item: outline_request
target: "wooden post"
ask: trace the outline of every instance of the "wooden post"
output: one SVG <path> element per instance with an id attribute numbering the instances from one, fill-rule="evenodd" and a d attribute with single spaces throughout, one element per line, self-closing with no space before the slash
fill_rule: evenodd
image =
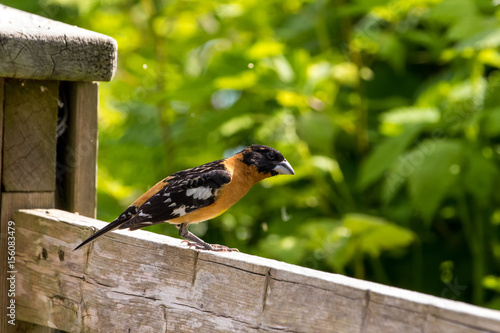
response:
<path id="1" fill-rule="evenodd" d="M 2 171 L 1 173 L 3 162 L 3 153 L 2 155 L 3 149 L 3 133 L 4 105 L 4 79 L 0 77 L 0 186 L 2 183 Z"/>
<path id="2" fill-rule="evenodd" d="M 98 84 L 94 82 L 63 82 L 62 92 L 67 100 L 67 117 L 68 127 L 66 133 L 60 138 L 61 142 L 58 153 L 57 170 L 57 177 L 62 183 L 63 192 L 58 194 L 59 206 L 57 207 L 86 216 L 95 218 L 96 214 L 97 161 L 97 136 L 98 106 Z"/>
<path id="3" fill-rule="evenodd" d="M 55 192 L 56 141 L 57 111 L 58 107 L 59 90 L 57 81 L 43 81 L 11 79 L 5 79 L 4 116 L 3 155 L 2 185 L 5 192 Z"/>
<path id="4" fill-rule="evenodd" d="M 7 235 L 8 223 L 13 217 L 14 211 L 23 208 L 50 208 L 59 207 L 95 218 L 96 196 L 96 176 L 98 85 L 92 81 L 109 81 L 115 73 L 117 47 L 116 42 L 110 37 L 0 5 L 0 130 L 0 169 L 1 199 L 0 230 L 0 332 L 31 330 L 48 331 L 24 322 L 16 327 L 7 323 L 7 304 L 10 300 L 7 283 Z"/>

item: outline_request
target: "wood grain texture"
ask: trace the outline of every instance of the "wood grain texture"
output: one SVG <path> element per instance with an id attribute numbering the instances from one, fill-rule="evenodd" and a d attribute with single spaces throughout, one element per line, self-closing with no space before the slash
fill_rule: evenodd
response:
<path id="1" fill-rule="evenodd" d="M 7 282 L 6 278 L 8 269 L 7 268 L 7 222 L 13 219 L 15 210 L 30 208 L 53 208 L 55 203 L 55 197 L 53 192 L 44 192 L 40 193 L 1 193 L 1 200 L 0 229 L 0 290 L 2 290 L 0 304 L 0 315 L 2 319 L 0 322 L 0 332 L 7 332 L 15 327 L 8 325 L 6 320 L 7 316 L 6 310 L 8 299 L 5 294 L 7 290 Z"/>
<path id="2" fill-rule="evenodd" d="M 86 82 L 62 82 L 62 87 L 67 99 L 68 127 L 64 136 L 58 139 L 64 141 L 58 152 L 57 175 L 58 179 L 63 180 L 64 189 L 60 196 L 61 207 L 68 211 L 77 212 L 81 215 L 94 218 L 96 213 L 97 167 L 98 91 L 98 83 Z"/>
<path id="3" fill-rule="evenodd" d="M 2 155 L 3 149 L 2 150 L 3 145 L 3 132 L 4 112 L 4 78 L 0 78 L 0 184 L 2 184 L 2 171 L 1 173 L 2 168 L 3 154 Z"/>
<path id="4" fill-rule="evenodd" d="M 7 297 L 3 296 L 7 289 L 6 272 L 5 268 L 7 264 L 6 241 L 6 225 L 2 222 L 0 216 L 0 268 L 2 271 L 0 274 L 0 297 L 1 295 L 0 304 L 0 315 L 3 320 L 0 320 L 0 331 L 5 331 L 7 324 L 5 320 L 7 313 L 6 308 L 8 304 L 7 301 Z M 4 114 L 3 110 L 4 100 L 4 79 L 0 77 L 0 186 L 2 183 L 2 174 L 1 170 L 2 166 L 3 127 L 3 122 Z M 1 206 L 1 193 L 0 195 L 0 208 Z"/>
<path id="5" fill-rule="evenodd" d="M 12 333 L 63 333 L 59 331 L 58 330 L 34 324 L 18 321 L 15 326 L 16 327 L 11 330 Z"/>
<path id="6" fill-rule="evenodd" d="M 339 332 L 500 332 L 500 312 L 346 277 L 317 271 L 240 253 L 214 253 L 186 248 L 180 240 L 143 231 L 120 231 L 107 234 L 82 250 L 72 252 L 73 248 L 105 223 L 58 210 L 23 210 L 15 214 L 19 247 L 18 290 L 18 318 L 24 321 L 72 332 Z"/>
<path id="7" fill-rule="evenodd" d="M 0 64 L 0 77 L 81 81 L 110 81 L 116 71 L 117 44 L 115 40 L 110 37 L 73 26 L 11 8 L 0 4 Z"/>
<path id="8" fill-rule="evenodd" d="M 59 93 L 57 81 L 20 80 L 16 79 L 5 79 L 4 123 L 3 144 L 2 184 L 5 192 L 28 192 L 55 191 L 56 148 L 56 131 Z"/>

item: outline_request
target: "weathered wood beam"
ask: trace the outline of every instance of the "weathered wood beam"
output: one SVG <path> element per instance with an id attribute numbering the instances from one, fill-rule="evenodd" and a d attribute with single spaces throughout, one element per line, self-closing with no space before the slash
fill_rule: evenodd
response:
<path id="1" fill-rule="evenodd" d="M 5 79 L 3 151 L 2 176 L 3 192 L 37 192 L 54 191 L 56 183 L 55 178 L 56 156 L 56 133 L 59 90 L 57 81 L 22 80 L 16 79 Z"/>
<path id="2" fill-rule="evenodd" d="M 81 81 L 110 81 L 114 74 L 116 69 L 117 45 L 115 40 L 107 36 L 52 20 L 5 6 L 0 4 L 0 76 L 4 77 L 38 79 Z"/>
<path id="3" fill-rule="evenodd" d="M 58 208 L 89 217 L 95 218 L 96 214 L 97 161 L 98 119 L 98 82 L 61 82 L 63 93 L 67 104 L 64 109 L 67 114 L 67 130 L 58 140 L 58 151 L 56 176 L 63 187 L 63 191 L 58 196 Z"/>
<path id="4" fill-rule="evenodd" d="M 2 183 L 2 173 L 3 151 L 3 137 L 4 107 L 4 78 L 0 78 L 0 186 Z"/>
<path id="5" fill-rule="evenodd" d="M 15 326 L 15 328 L 11 329 L 11 333 L 63 333 L 62 331 L 55 329 L 47 327 L 45 327 L 34 324 L 18 321 Z"/>
<path id="6" fill-rule="evenodd" d="M 85 248 L 74 253 L 72 249 L 97 229 L 105 226 L 103 222 L 57 210 L 22 210 L 15 214 L 16 231 L 17 307 L 17 319 L 27 322 L 71 332 L 318 332 L 500 332 L 500 312 L 413 292 L 300 267 L 240 253 L 215 253 L 188 249 L 180 240 L 143 231 L 120 231 L 107 234 Z"/>
<path id="7" fill-rule="evenodd" d="M 7 322 L 8 317 L 7 316 L 8 311 L 7 308 L 9 300 L 7 296 L 9 288 L 7 277 L 11 275 L 8 272 L 13 270 L 7 266 L 9 255 L 7 250 L 8 230 L 8 221 L 12 220 L 14 216 L 14 211 L 23 208 L 39 208 L 54 207 L 54 203 L 55 199 L 54 192 L 43 192 L 23 193 L 19 192 L 15 193 L 7 193 L 1 193 L 0 236 L 0 248 L 5 250 L 1 252 L 0 261 L 0 267 L 3 269 L 0 272 L 0 307 L 1 305 L 0 312 L 1 317 L 0 324 L 0 332 L 8 332 L 8 328 L 10 328 Z"/>

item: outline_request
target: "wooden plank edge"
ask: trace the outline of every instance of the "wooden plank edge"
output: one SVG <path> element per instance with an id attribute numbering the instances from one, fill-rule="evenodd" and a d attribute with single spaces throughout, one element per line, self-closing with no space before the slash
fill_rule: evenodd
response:
<path id="1" fill-rule="evenodd" d="M 460 302 L 445 299 L 416 292 L 383 285 L 371 282 L 359 280 L 341 275 L 323 272 L 301 267 L 270 259 L 263 258 L 242 253 L 231 253 L 198 251 L 198 260 L 216 263 L 260 274 L 264 271 L 269 271 L 271 279 L 304 285 L 330 291 L 342 296 L 353 297 L 366 302 L 365 306 L 369 307 L 372 303 L 385 306 L 387 311 L 398 309 L 420 314 L 426 317 L 426 322 L 431 317 L 446 321 L 468 328 L 474 328 L 478 330 L 487 330 L 491 332 L 500 332 L 500 311 L 491 310 Z M 66 212 L 52 209 L 44 210 L 20 210 L 18 214 L 28 214 L 69 224 L 84 229 L 101 229 L 106 223 Z M 140 230 L 132 232 L 125 230 L 120 230 L 103 236 L 118 240 L 123 237 L 132 238 L 133 242 L 142 243 L 141 247 L 146 246 L 148 242 L 185 249 L 181 239 L 174 238 Z M 364 300 L 359 298 L 360 293 L 367 296 Z M 82 240 L 75 240 L 75 247 L 78 243 Z"/>
<path id="2" fill-rule="evenodd" d="M 0 295 L 2 295 L 0 303 L 2 307 L 0 310 L 1 319 L 0 320 L 0 332 L 9 332 L 13 330 L 15 326 L 10 325 L 8 321 L 11 317 L 7 317 L 7 314 L 11 312 L 6 308 L 10 301 L 8 294 L 10 287 L 8 289 L 7 278 L 9 270 L 8 268 L 7 233 L 8 227 L 7 222 L 13 218 L 14 211 L 20 208 L 33 207 L 31 208 L 42 207 L 54 207 L 55 196 L 54 192 L 36 192 L 26 193 L 18 192 L 14 193 L 2 192 L 0 199 L 1 208 L 0 221 L 0 257 L 1 255 L 0 262 L 0 286 L 1 290 Z"/>
<path id="3" fill-rule="evenodd" d="M 112 38 L 103 34 L 91 31 L 5 6 L 0 4 L 0 16 L 10 19 L 0 21 L 0 36 L 3 46 L 0 50 L 0 76 L 5 77 L 31 79 L 41 79 L 79 81 L 110 81 L 116 72 L 117 62 L 117 42 Z"/>
<path id="4" fill-rule="evenodd" d="M 69 104 L 69 134 L 67 152 L 67 156 L 72 158 L 69 165 L 69 177 L 68 192 L 64 194 L 70 199 L 68 210 L 88 217 L 95 218 L 96 214 L 97 188 L 97 151 L 98 129 L 98 82 L 67 82 L 63 84 L 68 88 Z"/>

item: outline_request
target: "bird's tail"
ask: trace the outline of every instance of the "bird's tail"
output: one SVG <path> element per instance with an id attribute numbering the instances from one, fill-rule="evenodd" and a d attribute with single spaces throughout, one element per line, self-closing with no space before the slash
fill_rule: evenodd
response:
<path id="1" fill-rule="evenodd" d="M 77 250 L 83 246 L 94 240 L 102 235 L 119 227 L 123 224 L 129 221 L 137 212 L 137 207 L 131 205 L 116 219 L 94 234 L 87 239 L 75 248 L 73 251 Z"/>
<path id="2" fill-rule="evenodd" d="M 73 251 L 75 251 L 107 232 L 111 231 L 117 228 L 122 224 L 127 222 L 119 219 L 116 219 L 116 220 L 110 223 L 88 238 L 75 248 Z"/>

